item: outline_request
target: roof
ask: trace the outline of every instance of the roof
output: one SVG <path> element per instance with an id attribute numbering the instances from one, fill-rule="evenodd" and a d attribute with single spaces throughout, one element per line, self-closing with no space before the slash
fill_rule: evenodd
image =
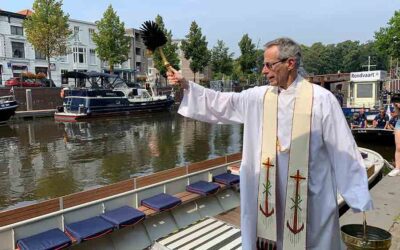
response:
<path id="1" fill-rule="evenodd" d="M 6 11 L 4 10 L 0 10 L 0 14 L 1 16 L 5 16 L 17 18 L 23 19 L 27 17 L 26 16 L 18 13 Z"/>
<path id="2" fill-rule="evenodd" d="M 29 16 L 32 15 L 33 11 L 29 9 L 26 9 L 22 10 L 17 12 L 17 13 L 25 16 Z"/>

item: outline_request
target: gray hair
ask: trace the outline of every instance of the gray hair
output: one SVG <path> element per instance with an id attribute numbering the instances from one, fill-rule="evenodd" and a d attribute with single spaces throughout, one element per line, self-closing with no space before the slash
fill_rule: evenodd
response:
<path id="1" fill-rule="evenodd" d="M 306 73 L 303 66 L 302 62 L 301 47 L 293 40 L 292 39 L 283 37 L 284 38 L 279 38 L 271 41 L 267 43 L 263 46 L 267 49 L 273 46 L 277 46 L 279 51 L 279 54 L 278 59 L 280 59 L 295 58 L 296 64 L 295 68 L 296 67 L 300 75 L 305 75 Z"/>

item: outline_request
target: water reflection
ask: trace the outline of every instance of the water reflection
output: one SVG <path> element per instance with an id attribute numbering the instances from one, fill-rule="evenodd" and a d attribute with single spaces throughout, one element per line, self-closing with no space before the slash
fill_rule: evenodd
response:
<path id="1" fill-rule="evenodd" d="M 184 118 L 174 113 L 161 113 L 145 116 L 116 118 L 73 123 L 57 123 L 52 119 L 41 119 L 0 126 L 0 199 L 0 209 L 32 203 L 41 200 L 52 198 L 87 189 L 170 168 L 190 162 L 194 162 L 241 151 L 243 127 L 239 125 L 212 125 Z M 386 159 L 393 162 L 394 154 L 394 146 L 371 144 L 359 142 L 359 145 L 379 152 Z"/>
<path id="2" fill-rule="evenodd" d="M 52 119 L 41 119 L 0 126 L 0 187 L 2 191 L 0 195 L 0 209 L 34 202 L 38 200 L 47 199 L 94 187 L 108 184 L 134 177 L 170 168 L 190 162 L 195 162 L 218 156 L 241 151 L 242 139 L 242 125 L 212 125 L 183 118 L 175 113 L 160 113 L 146 116 L 97 120 L 88 122 L 66 123 L 57 123 Z"/>

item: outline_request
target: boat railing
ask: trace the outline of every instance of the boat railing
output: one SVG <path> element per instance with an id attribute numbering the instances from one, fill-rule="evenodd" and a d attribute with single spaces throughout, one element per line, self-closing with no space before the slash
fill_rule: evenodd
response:
<path id="1" fill-rule="evenodd" d="M 113 209 L 124 205 L 128 205 L 138 208 L 141 200 L 162 192 L 174 195 L 185 191 L 186 185 L 199 180 L 206 180 L 211 181 L 213 176 L 227 171 L 228 167 L 239 163 L 241 159 L 241 153 L 230 155 L 167 170 L 159 172 L 146 176 L 139 177 L 100 188 L 73 194 L 32 205 L 25 207 L 0 212 L 0 242 L 8 242 L 7 244 L 10 248 L 14 247 L 16 240 L 30 235 L 32 231 L 38 228 L 42 230 L 54 228 L 58 228 L 64 231 L 64 225 L 88 218 L 105 212 L 106 209 Z"/>
<path id="2" fill-rule="evenodd" d="M 10 95 L 8 96 L 0 96 L 0 102 L 10 101 L 14 101 L 15 99 L 14 95 Z"/>

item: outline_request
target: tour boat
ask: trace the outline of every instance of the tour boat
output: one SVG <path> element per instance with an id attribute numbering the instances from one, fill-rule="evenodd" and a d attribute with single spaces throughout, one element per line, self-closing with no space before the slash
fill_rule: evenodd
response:
<path id="1" fill-rule="evenodd" d="M 10 117 L 14 115 L 15 114 L 15 110 L 18 108 L 18 104 L 13 95 L 9 95 L 11 96 L 4 96 L 0 97 L 0 124 L 3 123 L 4 123 L 10 119 Z"/>
<path id="2" fill-rule="evenodd" d="M 355 128 L 351 129 L 353 136 L 359 141 L 369 141 L 369 142 L 373 141 L 374 143 L 381 144 L 387 144 L 394 145 L 395 141 L 394 140 L 394 130 L 387 129 L 373 128 Z"/>
<path id="3" fill-rule="evenodd" d="M 127 180 L 106 186 L 45 201 L 36 204 L 0 212 L 0 250 L 18 249 L 60 249 L 71 246 L 75 249 L 228 249 L 241 249 L 240 216 L 240 180 L 237 174 L 240 170 L 241 153 L 229 155 L 163 171 L 148 175 Z M 361 148 L 370 181 L 376 179 L 385 163 L 383 159 L 377 152 Z M 344 200 L 338 195 L 339 206 L 344 206 Z"/>
<path id="4" fill-rule="evenodd" d="M 57 108 L 55 115 L 55 120 L 60 121 L 73 121 L 90 118 L 107 116 L 128 115 L 138 113 L 169 110 L 174 102 L 174 95 L 151 96 L 147 90 L 138 85 L 132 88 L 128 86 L 123 80 L 113 75 L 102 73 L 90 72 L 85 74 L 88 79 L 101 79 L 101 84 L 88 80 L 91 84 L 90 88 L 82 87 L 64 88 L 60 94 L 63 99 L 63 106 Z M 107 80 L 107 84 L 103 84 L 103 79 L 112 79 L 114 80 Z"/>

